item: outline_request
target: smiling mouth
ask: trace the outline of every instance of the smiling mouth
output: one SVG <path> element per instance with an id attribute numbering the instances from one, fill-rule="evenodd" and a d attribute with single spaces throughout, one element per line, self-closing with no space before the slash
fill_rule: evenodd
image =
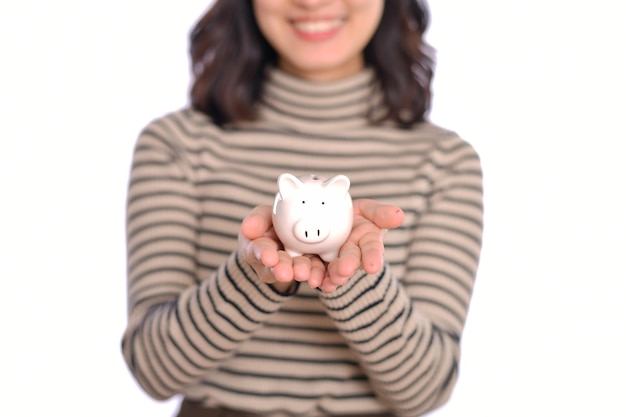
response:
<path id="1" fill-rule="evenodd" d="M 332 20 L 321 20 L 301 21 L 293 22 L 294 27 L 299 31 L 309 34 L 314 34 L 327 32 L 335 29 L 339 27 L 343 24 L 343 19 L 334 19 Z"/>

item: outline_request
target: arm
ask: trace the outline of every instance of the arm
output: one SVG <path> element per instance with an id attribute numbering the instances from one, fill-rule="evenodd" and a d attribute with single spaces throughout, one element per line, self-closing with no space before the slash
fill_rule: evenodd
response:
<path id="1" fill-rule="evenodd" d="M 223 265 L 210 276 L 200 277 L 198 272 L 197 235 L 199 228 L 200 206 L 191 168 L 184 159 L 184 153 L 172 146 L 165 133 L 156 123 L 142 133 L 136 145 L 129 185 L 127 207 L 128 294 L 128 323 L 122 339 L 123 354 L 130 370 L 138 382 L 149 395 L 156 399 L 165 399 L 177 394 L 232 354 L 237 347 L 279 307 L 286 298 L 257 279 L 254 272 L 238 252 L 233 253 Z"/>
<path id="2" fill-rule="evenodd" d="M 444 142 L 432 156 L 432 169 L 426 174 L 432 179 L 432 189 L 426 205 L 427 209 L 420 216 L 410 243 L 405 275 L 396 278 L 387 264 L 378 274 L 366 274 L 363 270 L 334 292 L 321 294 L 320 298 L 341 333 L 358 356 L 377 394 L 400 416 L 419 416 L 443 404 L 449 398 L 457 378 L 460 349 L 459 343 L 468 309 L 479 257 L 482 231 L 482 175 L 478 157 L 470 146 L 457 140 L 450 143 Z"/>

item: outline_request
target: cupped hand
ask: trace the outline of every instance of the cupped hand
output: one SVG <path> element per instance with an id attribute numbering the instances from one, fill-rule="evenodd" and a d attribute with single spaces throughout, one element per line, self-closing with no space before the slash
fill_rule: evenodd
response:
<path id="1" fill-rule="evenodd" d="M 361 266 L 364 271 L 370 274 L 374 274 L 380 271 L 384 262 L 384 246 L 383 239 L 386 230 L 399 227 L 404 222 L 404 212 L 398 207 L 393 205 L 381 204 L 374 200 L 368 199 L 355 199 L 353 203 L 354 216 L 353 229 L 347 240 L 340 249 L 338 257 L 329 263 L 323 280 L 319 288 L 324 292 L 331 292 L 341 285 L 345 285 L 348 280 Z"/>
<path id="2" fill-rule="evenodd" d="M 325 264 L 316 256 L 300 256 L 292 257 L 284 251 L 281 243 L 275 234 L 272 225 L 271 206 L 257 206 L 243 220 L 239 237 L 239 249 L 245 259 L 255 271 L 260 279 L 264 282 L 272 285 L 281 292 L 287 292 L 292 289 L 295 281 L 306 281 L 313 289 L 321 285 L 325 272 Z"/>

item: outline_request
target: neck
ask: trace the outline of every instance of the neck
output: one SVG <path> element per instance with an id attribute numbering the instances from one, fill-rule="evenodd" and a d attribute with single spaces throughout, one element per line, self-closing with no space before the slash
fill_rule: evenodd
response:
<path id="1" fill-rule="evenodd" d="M 297 77 L 280 69 L 271 68 L 268 72 L 259 108 L 260 121 L 283 126 L 289 129 L 320 131 L 351 128 L 370 125 L 373 117 L 378 116 L 384 109 L 382 95 L 373 70 L 366 68 L 354 75 L 336 80 L 310 80 Z"/>

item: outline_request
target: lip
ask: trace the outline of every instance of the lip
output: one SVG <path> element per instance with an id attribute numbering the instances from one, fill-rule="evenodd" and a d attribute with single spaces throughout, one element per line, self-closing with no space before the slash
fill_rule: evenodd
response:
<path id="1" fill-rule="evenodd" d="M 337 34 L 345 23 L 345 19 L 332 17 L 321 17 L 319 18 L 314 18 L 292 19 L 290 23 L 296 34 L 302 39 L 309 41 L 323 41 L 331 38 Z"/>

